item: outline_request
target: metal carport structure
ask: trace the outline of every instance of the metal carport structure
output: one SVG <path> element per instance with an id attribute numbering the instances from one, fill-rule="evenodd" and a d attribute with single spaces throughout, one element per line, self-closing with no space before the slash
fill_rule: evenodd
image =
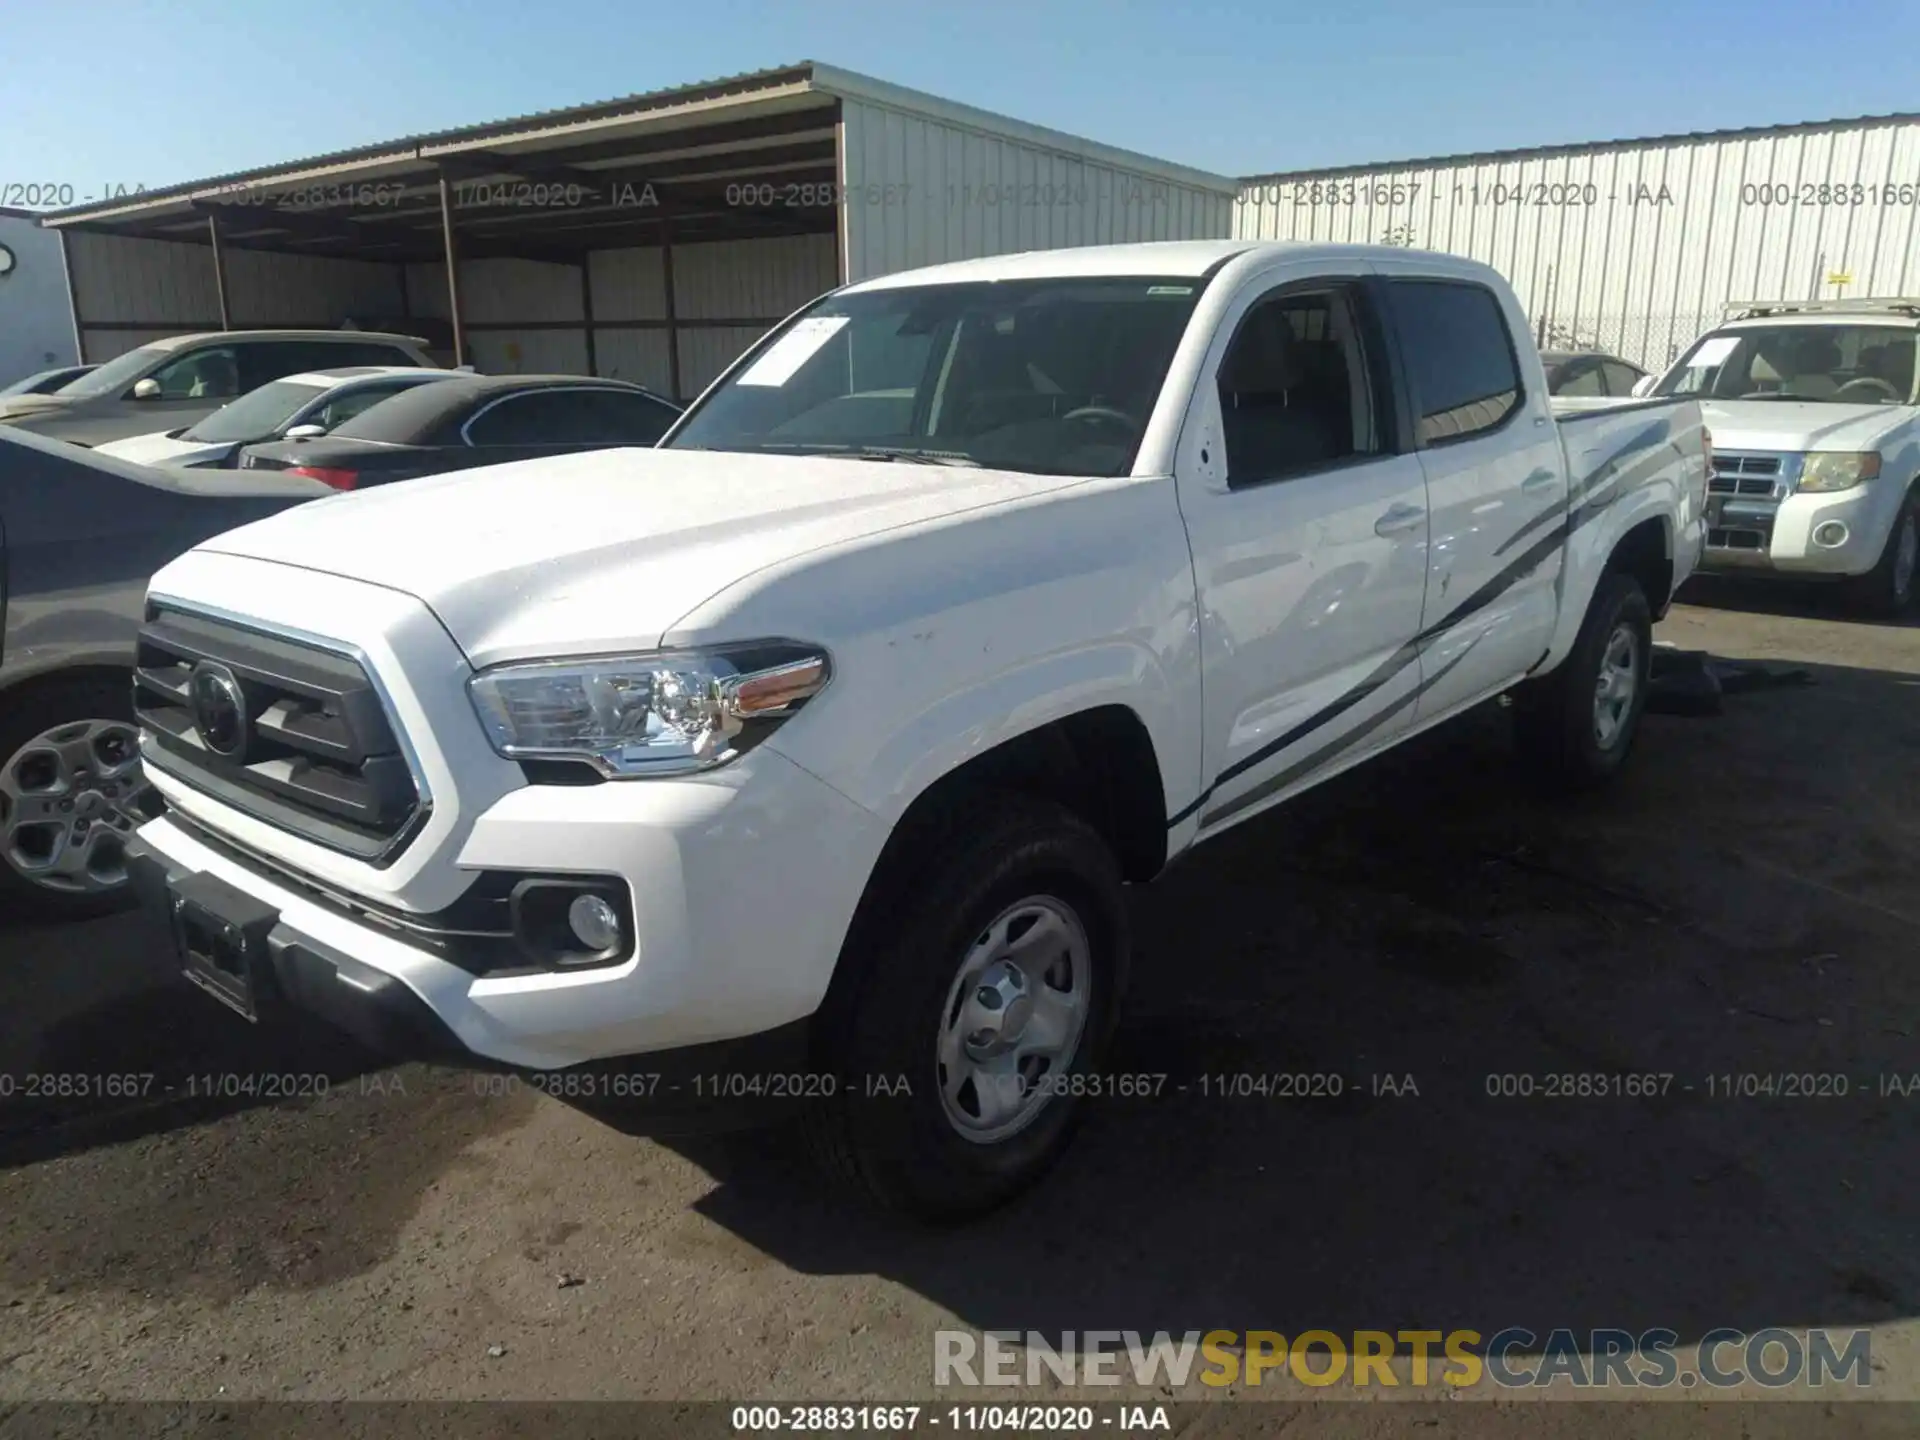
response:
<path id="1" fill-rule="evenodd" d="M 44 215 L 66 246 L 75 322 L 87 360 L 100 360 L 164 333 L 263 326 L 357 326 L 429 333 L 453 361 L 490 371 L 555 370 L 621 376 L 688 399 L 780 317 L 841 282 L 918 265 L 1024 249 L 1142 239 L 1216 238 L 1230 235 L 1237 181 L 1032 125 L 812 62 L 396 141 L 124 196 Z"/>

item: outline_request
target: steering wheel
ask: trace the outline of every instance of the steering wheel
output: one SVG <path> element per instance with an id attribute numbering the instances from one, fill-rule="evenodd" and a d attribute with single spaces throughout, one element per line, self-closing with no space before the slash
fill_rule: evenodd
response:
<path id="1" fill-rule="evenodd" d="M 1897 400 L 1901 398 L 1898 392 L 1890 382 L 1875 376 L 1861 376 L 1848 381 L 1835 391 L 1835 397 L 1843 396 L 1860 387 L 1875 387 L 1889 400 Z"/>
<path id="2" fill-rule="evenodd" d="M 1113 407 L 1095 404 L 1082 406 L 1065 413 L 1060 417 L 1062 421 L 1117 425 L 1123 427 L 1130 435 L 1139 433 L 1141 426 L 1130 414 Z"/>

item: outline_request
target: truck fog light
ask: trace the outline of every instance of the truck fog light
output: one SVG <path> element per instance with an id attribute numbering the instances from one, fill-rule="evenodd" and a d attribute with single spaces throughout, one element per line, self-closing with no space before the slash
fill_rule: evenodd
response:
<path id="1" fill-rule="evenodd" d="M 567 912 L 568 925 L 574 937 L 584 948 L 597 954 L 613 950 L 620 945 L 622 938 L 620 919 L 612 904 L 597 894 L 583 893 L 572 899 Z"/>
<path id="2" fill-rule="evenodd" d="M 1825 548 L 1835 548 L 1843 545 L 1847 542 L 1850 533 L 1848 528 L 1842 521 L 1830 520 L 1819 524 L 1814 530 L 1812 536 L 1815 543 Z"/>

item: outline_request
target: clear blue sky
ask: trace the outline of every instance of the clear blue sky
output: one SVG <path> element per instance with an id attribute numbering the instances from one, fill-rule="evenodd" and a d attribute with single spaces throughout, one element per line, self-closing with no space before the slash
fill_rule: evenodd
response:
<path id="1" fill-rule="evenodd" d="M 108 185 L 163 185 L 388 139 L 812 58 L 1132 149 L 1230 174 L 1920 109 L 1920 5 L 1911 0 L 1851 0 L 1841 7 L 1784 0 L 1477 4 L 1261 0 L 972 0 L 934 5 L 926 0 L 698 0 L 678 5 L 618 0 L 333 0 L 295 5 L 288 0 L 0 0 L 0 182 L 72 183 L 81 197 Z"/>

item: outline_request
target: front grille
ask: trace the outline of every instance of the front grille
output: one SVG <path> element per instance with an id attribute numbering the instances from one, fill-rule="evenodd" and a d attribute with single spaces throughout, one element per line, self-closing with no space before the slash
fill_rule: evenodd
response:
<path id="1" fill-rule="evenodd" d="M 1769 549 L 1769 532 L 1757 529 L 1733 527 L 1713 527 L 1708 530 L 1707 544 L 1709 548 L 1755 551 L 1763 551 Z"/>
<path id="2" fill-rule="evenodd" d="M 1783 493 L 1779 479 L 1783 469 L 1781 456 L 1762 454 L 1734 454 L 1715 452 L 1713 459 L 1713 472 L 1708 481 L 1708 494 L 1763 499 L 1779 498 Z"/>
<path id="3" fill-rule="evenodd" d="M 358 660 L 311 644 L 171 607 L 150 607 L 138 644 L 133 698 L 147 763 L 212 797 L 319 845 L 384 864 L 413 836 L 427 809 L 379 693 Z"/>
<path id="4" fill-rule="evenodd" d="M 1709 493 L 1762 498 L 1771 498 L 1775 492 L 1775 482 L 1771 480 L 1739 478 L 1717 474 L 1709 480 Z"/>

